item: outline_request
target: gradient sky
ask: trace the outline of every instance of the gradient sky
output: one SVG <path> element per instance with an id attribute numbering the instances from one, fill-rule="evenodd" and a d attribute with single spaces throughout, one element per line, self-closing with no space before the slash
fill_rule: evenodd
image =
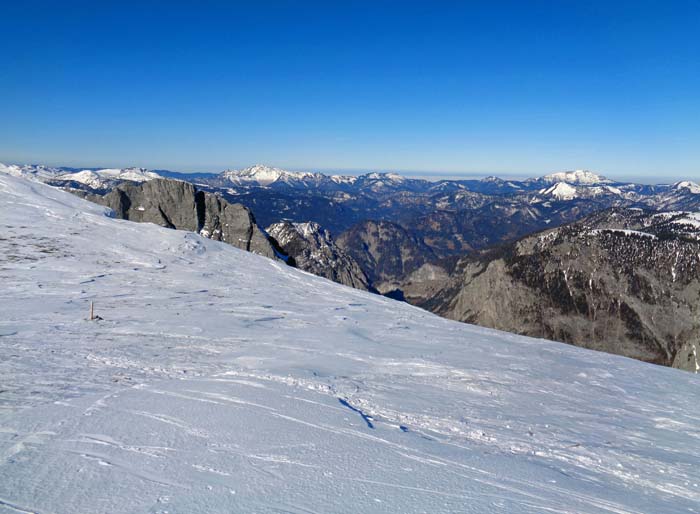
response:
<path id="1" fill-rule="evenodd" d="M 220 2 L 2 2 L 0 48 L 0 161 L 83 166 L 139 166 L 187 171 L 215 171 L 259 162 L 293 169 L 348 170 L 410 170 L 459 174 L 537 175 L 563 169 L 588 168 L 613 177 L 700 179 L 700 1 L 571 1 L 349 2 L 272 1 Z"/>

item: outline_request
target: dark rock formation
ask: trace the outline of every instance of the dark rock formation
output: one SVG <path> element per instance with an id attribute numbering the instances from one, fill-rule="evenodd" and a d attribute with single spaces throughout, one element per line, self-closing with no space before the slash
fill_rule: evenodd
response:
<path id="1" fill-rule="evenodd" d="M 284 252 L 294 259 L 294 264 L 300 269 L 345 285 L 364 290 L 370 290 L 368 279 L 357 262 L 344 251 L 336 245 L 329 232 L 313 222 L 301 223 L 285 222 L 271 224 L 266 230 L 269 235 L 274 238 Z"/>
<path id="2" fill-rule="evenodd" d="M 149 222 L 170 228 L 197 232 L 205 237 L 225 242 L 238 248 L 272 258 L 276 258 L 276 253 L 267 236 L 259 229 L 250 210 L 239 204 L 231 204 L 213 194 L 198 190 L 195 186 L 187 182 L 164 179 L 158 179 L 140 183 L 124 182 L 103 196 L 95 195 L 84 195 L 87 199 L 109 207 L 114 211 L 116 217 L 139 222 Z"/>

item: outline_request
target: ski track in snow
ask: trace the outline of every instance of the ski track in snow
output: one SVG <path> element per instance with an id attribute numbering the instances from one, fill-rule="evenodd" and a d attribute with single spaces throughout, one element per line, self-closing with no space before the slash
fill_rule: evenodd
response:
<path id="1" fill-rule="evenodd" d="M 580 512 L 700 512 L 700 417 L 697 413 L 698 383 L 694 375 L 613 356 L 447 321 L 402 303 L 350 289 L 190 233 L 107 218 L 104 209 L 44 185 L 0 174 L 0 505 L 0 512 Z M 91 300 L 102 321 L 85 321 Z"/>

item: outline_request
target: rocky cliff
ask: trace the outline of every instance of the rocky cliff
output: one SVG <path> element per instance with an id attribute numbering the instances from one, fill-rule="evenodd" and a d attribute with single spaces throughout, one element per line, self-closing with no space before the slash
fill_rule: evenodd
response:
<path id="1" fill-rule="evenodd" d="M 265 233 L 258 227 L 250 210 L 239 204 L 231 204 L 216 195 L 198 190 L 193 184 L 176 180 L 158 179 L 141 183 L 125 182 L 112 189 L 103 196 L 91 194 L 85 196 L 92 201 L 110 207 L 118 218 L 141 222 L 148 222 L 171 228 L 197 232 L 206 237 L 225 242 L 241 249 L 272 258 L 276 258 L 276 252 Z"/>
<path id="2" fill-rule="evenodd" d="M 270 225 L 266 230 L 269 235 L 274 238 L 284 252 L 292 258 L 296 267 L 303 270 L 358 289 L 366 290 L 370 289 L 368 278 L 354 259 L 336 245 L 329 232 L 313 222 L 301 223 L 293 223 L 286 221 Z"/>

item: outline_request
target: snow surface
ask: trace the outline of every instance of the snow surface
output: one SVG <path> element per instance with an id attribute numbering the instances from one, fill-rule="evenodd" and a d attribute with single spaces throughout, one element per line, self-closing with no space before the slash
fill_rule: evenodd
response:
<path id="1" fill-rule="evenodd" d="M 339 285 L 191 233 L 109 218 L 105 209 L 48 186 L 0 173 L 0 504 L 0 512 L 108 513 L 287 512 L 509 512 L 670 513 L 700 511 L 700 416 L 697 409 L 700 385 L 695 375 L 619 357 L 452 322 L 407 305 Z M 91 300 L 101 321 L 85 321 Z"/>

